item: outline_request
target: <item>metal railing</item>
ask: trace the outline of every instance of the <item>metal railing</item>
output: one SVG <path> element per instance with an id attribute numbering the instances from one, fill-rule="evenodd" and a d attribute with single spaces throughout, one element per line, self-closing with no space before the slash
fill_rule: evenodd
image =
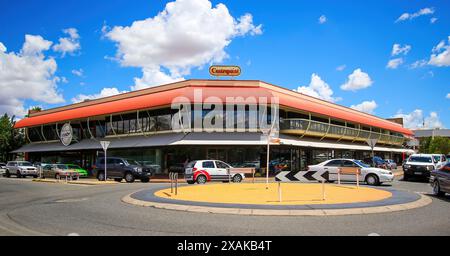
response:
<path id="1" fill-rule="evenodd" d="M 378 139 L 378 143 L 394 145 L 401 145 L 405 139 L 404 137 L 370 131 L 358 128 L 354 128 L 306 119 L 282 119 L 280 122 L 280 132 L 282 133 L 304 135 L 315 136 L 325 138 L 333 138 L 345 140 L 358 141 L 364 141 L 368 139 Z"/>
<path id="2" fill-rule="evenodd" d="M 170 172 L 169 175 L 171 186 L 171 193 L 173 194 L 175 189 L 175 195 L 177 195 L 178 189 L 178 173 L 174 172 Z"/>

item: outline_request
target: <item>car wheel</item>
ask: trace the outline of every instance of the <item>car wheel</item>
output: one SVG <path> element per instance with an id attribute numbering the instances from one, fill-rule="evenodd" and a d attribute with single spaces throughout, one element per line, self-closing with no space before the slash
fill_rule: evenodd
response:
<path id="1" fill-rule="evenodd" d="M 6 171 L 5 176 L 5 177 L 10 178 L 11 175 L 10 175 L 9 171 Z"/>
<path id="2" fill-rule="evenodd" d="M 205 184 L 207 180 L 206 176 L 204 175 L 199 175 L 197 178 L 197 183 L 200 184 Z"/>
<path id="3" fill-rule="evenodd" d="M 99 172 L 101 173 L 98 173 L 97 179 L 100 181 L 105 181 L 105 176 L 103 172 Z"/>
<path id="4" fill-rule="evenodd" d="M 38 175 L 33 175 L 34 180 L 35 179 L 38 178 Z"/>
<path id="5" fill-rule="evenodd" d="M 17 171 L 16 176 L 18 178 L 22 178 L 22 176 L 20 172 L 21 171 Z"/>
<path id="6" fill-rule="evenodd" d="M 142 178 L 141 181 L 143 183 L 147 183 L 151 180 L 148 178 Z"/>
<path id="7" fill-rule="evenodd" d="M 440 186 L 438 180 L 437 180 L 433 182 L 433 195 L 438 196 L 444 196 L 445 194 L 446 193 L 440 190 Z"/>
<path id="8" fill-rule="evenodd" d="M 125 179 L 127 183 L 132 183 L 136 180 L 135 179 L 132 173 L 129 172 L 125 174 Z"/>
<path id="9" fill-rule="evenodd" d="M 116 178 L 114 179 L 115 181 L 120 183 L 122 180 L 122 178 Z"/>
<path id="10" fill-rule="evenodd" d="M 409 179 L 409 175 L 405 174 L 403 176 L 403 181 L 408 181 Z"/>
<path id="11" fill-rule="evenodd" d="M 196 181 L 187 181 L 187 183 L 191 185 L 196 183 L 194 182 Z"/>
<path id="12" fill-rule="evenodd" d="M 236 175 L 234 175 L 233 178 L 233 182 L 236 183 L 240 183 L 242 180 L 242 176 L 238 174 Z"/>
<path id="13" fill-rule="evenodd" d="M 373 174 L 368 174 L 366 178 L 366 182 L 368 185 L 375 186 L 379 185 L 379 180 L 377 176 Z"/>

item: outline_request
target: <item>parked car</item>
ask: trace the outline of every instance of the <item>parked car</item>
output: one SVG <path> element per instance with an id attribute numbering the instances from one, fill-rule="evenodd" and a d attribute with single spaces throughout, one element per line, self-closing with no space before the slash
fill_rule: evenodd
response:
<path id="1" fill-rule="evenodd" d="M 42 174 L 44 178 L 48 178 L 63 179 L 67 178 L 70 179 L 75 180 L 79 179 L 79 173 L 73 169 L 68 168 L 68 166 L 64 164 L 48 164 L 50 165 L 45 165 L 42 170 Z"/>
<path id="2" fill-rule="evenodd" d="M 366 158 L 362 161 L 366 164 L 372 167 L 380 168 L 385 169 L 387 169 L 387 164 L 381 157 L 375 156 L 372 158 Z"/>
<path id="3" fill-rule="evenodd" d="M 135 179 L 139 179 L 143 182 L 149 182 L 152 175 L 151 169 L 143 166 L 139 163 L 137 161 L 123 158 L 115 157 L 107 157 L 106 161 L 107 173 L 107 178 L 111 178 L 120 183 L 124 178 L 127 183 L 131 183 L 135 181 Z M 103 181 L 105 180 L 105 175 L 104 171 L 105 163 L 105 158 L 100 156 L 97 160 L 93 170 L 93 174 L 98 180 Z"/>
<path id="4" fill-rule="evenodd" d="M 3 176 L 6 174 L 6 169 L 7 171 L 6 164 L 4 163 L 0 163 L 0 175 Z"/>
<path id="5" fill-rule="evenodd" d="M 199 184 L 203 184 L 210 181 L 227 181 L 231 180 L 232 182 L 239 183 L 245 178 L 245 174 L 241 173 L 235 173 L 229 174 L 229 169 L 233 168 L 232 166 L 224 162 L 217 160 L 200 160 L 198 161 L 192 161 L 186 165 L 185 174 L 185 179 L 188 184 L 193 184 L 196 182 Z"/>
<path id="6" fill-rule="evenodd" d="M 153 162 L 149 161 L 141 161 L 140 163 L 145 167 L 147 167 L 151 169 L 152 169 L 152 173 L 155 174 L 161 174 L 162 172 L 161 166 L 157 164 L 153 164 Z"/>
<path id="7" fill-rule="evenodd" d="M 11 161 L 7 163 L 6 167 L 7 169 L 5 175 L 6 177 L 10 177 L 13 175 L 17 177 L 18 178 L 24 178 L 28 176 L 33 176 L 31 177 L 37 178 L 38 176 L 38 172 L 36 168 L 30 162 L 26 161 Z"/>
<path id="8" fill-rule="evenodd" d="M 432 154 L 434 159 L 436 163 L 436 169 L 439 169 L 448 163 L 448 160 L 444 154 Z"/>
<path id="9" fill-rule="evenodd" d="M 348 167 L 359 168 L 361 172 L 359 179 L 360 182 L 365 182 L 369 185 L 375 186 L 376 185 L 380 185 L 385 182 L 392 182 L 394 178 L 393 172 L 380 168 L 372 167 L 359 160 L 351 159 L 333 159 L 322 162 L 316 165 L 307 166 L 309 171 L 318 171 L 325 170 L 329 172 L 329 177 L 328 181 L 333 182 L 338 180 L 338 174 L 339 168 Z M 356 181 L 356 175 L 345 174 L 340 176 L 341 181 Z"/>
<path id="10" fill-rule="evenodd" d="M 69 169 L 76 171 L 79 175 L 81 177 L 88 177 L 89 174 L 88 171 L 75 164 L 65 164 L 68 168 Z"/>
<path id="11" fill-rule="evenodd" d="M 386 159 L 385 161 L 387 166 L 387 169 L 392 170 L 398 169 L 397 168 L 397 164 L 394 160 L 390 159 Z"/>
<path id="12" fill-rule="evenodd" d="M 409 180 L 411 177 L 415 176 L 428 179 L 432 170 L 436 169 L 436 165 L 437 163 L 434 158 L 432 154 L 412 154 L 408 159 L 406 163 L 402 166 L 404 174 L 403 179 L 405 181 Z"/>
<path id="13" fill-rule="evenodd" d="M 433 188 L 433 194 L 437 196 L 444 196 L 446 192 L 447 193 L 450 193 L 450 163 L 447 163 L 447 164 L 438 169 L 436 169 L 431 172 L 430 179 L 430 183 Z"/>

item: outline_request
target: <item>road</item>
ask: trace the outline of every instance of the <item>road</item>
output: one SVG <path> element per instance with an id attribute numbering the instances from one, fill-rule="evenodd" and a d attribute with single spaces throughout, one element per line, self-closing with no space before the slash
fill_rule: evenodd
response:
<path id="1" fill-rule="evenodd" d="M 0 178 L 0 235 L 169 235 L 223 235 L 227 236 L 246 235 L 354 235 L 366 236 L 375 233 L 381 235 L 450 235 L 450 197 L 442 198 L 433 198 L 433 203 L 425 207 L 407 211 L 377 214 L 345 216 L 310 217 L 274 217 L 225 215 L 181 212 L 127 205 L 120 200 L 123 196 L 141 189 L 152 187 L 167 187 L 167 184 L 143 183 L 96 186 L 89 186 L 37 183 L 30 180 Z M 395 188 L 424 193 L 430 193 L 431 189 L 427 182 L 405 182 L 397 180 L 391 185 Z"/>

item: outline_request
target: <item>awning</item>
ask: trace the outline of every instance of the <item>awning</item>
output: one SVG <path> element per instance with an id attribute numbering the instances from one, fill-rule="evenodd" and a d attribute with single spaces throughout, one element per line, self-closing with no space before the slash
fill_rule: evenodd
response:
<path id="1" fill-rule="evenodd" d="M 198 133 L 190 133 L 186 134 L 180 133 L 170 133 L 147 136 L 133 136 L 117 138 L 104 138 L 111 142 L 109 149 L 155 147 L 164 146 L 201 145 L 207 145 L 216 146 L 220 145 L 253 146 L 263 146 L 267 144 L 266 139 L 261 139 L 262 133 L 239 133 L 235 132 L 231 133 L 221 132 L 222 133 L 215 132 L 211 133 L 203 132 Z M 90 150 L 102 150 L 99 140 L 90 139 L 86 139 L 66 147 L 61 142 L 39 143 L 30 143 L 10 153 L 21 153 L 71 151 Z M 353 144 L 342 142 L 321 141 L 302 138 L 300 139 L 286 135 L 280 135 L 280 144 L 284 145 L 315 148 L 334 149 L 371 151 L 369 145 Z M 413 150 L 401 148 L 375 147 L 374 151 L 405 153 L 414 153 Z"/>

